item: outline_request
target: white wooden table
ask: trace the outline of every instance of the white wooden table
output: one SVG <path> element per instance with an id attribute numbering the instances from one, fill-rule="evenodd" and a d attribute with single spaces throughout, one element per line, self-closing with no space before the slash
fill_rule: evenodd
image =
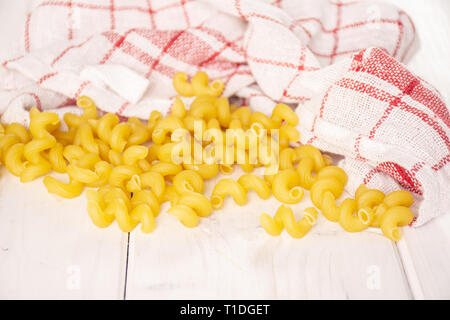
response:
<path id="1" fill-rule="evenodd" d="M 88 299 L 97 298 L 114 299 L 135 298 L 139 299 L 160 298 L 222 298 L 303 299 L 307 298 L 416 299 L 428 298 L 449 299 L 450 293 L 450 214 L 439 218 L 421 228 L 404 230 L 404 239 L 397 244 L 392 243 L 376 232 L 368 231 L 357 234 L 345 233 L 335 224 L 320 219 L 318 224 L 305 239 L 295 240 L 285 234 L 276 238 L 269 237 L 259 225 L 259 216 L 262 211 L 274 212 L 278 204 L 275 200 L 261 201 L 252 193 L 248 201 L 255 204 L 251 207 L 237 207 L 228 200 L 224 209 L 201 221 L 200 227 L 192 230 L 184 228 L 171 216 L 161 213 L 157 221 L 159 225 L 152 235 L 144 235 L 138 231 L 123 235 L 115 225 L 102 231 L 93 226 L 86 212 L 86 200 L 83 196 L 73 200 L 62 200 L 47 193 L 40 180 L 23 185 L 1 167 L 0 172 L 0 298 L 63 298 Z M 450 97 L 450 34 L 450 0 L 391 0 L 406 10 L 414 18 L 421 42 L 421 48 L 409 64 L 411 69 L 436 85 L 448 102 Z M 8 14 L 10 7 L 27 12 L 31 1 L 12 1 L 0 0 L 0 31 L 0 41 L 8 40 L 14 49 L 16 35 L 10 30 L 22 30 L 21 23 Z M 298 212 L 311 203 L 303 202 L 294 209 Z M 12 48 L 0 47 L 0 57 Z"/>

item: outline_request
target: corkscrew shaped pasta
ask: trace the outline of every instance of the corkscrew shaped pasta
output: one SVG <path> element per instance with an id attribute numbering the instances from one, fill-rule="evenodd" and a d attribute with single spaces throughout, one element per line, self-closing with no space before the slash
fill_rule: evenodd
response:
<path id="1" fill-rule="evenodd" d="M 354 199 L 348 198 L 343 201 L 339 207 L 340 216 L 339 219 L 339 223 L 344 230 L 348 232 L 359 232 L 364 230 L 368 228 L 370 224 L 373 217 L 368 214 L 361 216 L 359 211 L 357 215 L 357 203 Z"/>
<path id="2" fill-rule="evenodd" d="M 376 211 L 378 207 L 383 201 L 385 197 L 384 193 L 379 190 L 373 189 L 368 189 L 365 185 L 361 185 L 355 192 L 355 200 L 357 201 L 358 213 L 359 218 L 365 223 L 371 226 L 379 226 L 379 221 L 382 215 L 377 215 Z"/>
<path id="3" fill-rule="evenodd" d="M 183 194 L 187 192 L 203 193 L 204 188 L 204 184 L 203 179 L 200 174 L 192 170 L 184 170 L 175 175 L 172 183 L 176 190 L 179 194 Z"/>
<path id="4" fill-rule="evenodd" d="M 336 200 L 340 197 L 347 182 L 347 175 L 341 168 L 334 166 L 328 166 L 319 171 L 316 181 L 312 186 L 310 192 L 312 202 L 322 213 L 327 219 L 333 222 L 338 222 L 340 218 L 340 212 L 339 207 L 336 206 Z"/>
<path id="5" fill-rule="evenodd" d="M 304 145 L 299 147 L 295 148 L 295 154 L 294 161 L 299 161 L 298 165 L 296 169 L 300 177 L 300 183 L 303 188 L 309 190 L 318 178 L 317 174 L 326 166 L 326 160 L 318 149 L 310 145 Z M 316 175 L 313 174 L 315 171 Z M 345 182 L 346 184 L 346 177 Z"/>
<path id="6" fill-rule="evenodd" d="M 272 183 L 272 192 L 275 198 L 279 201 L 286 204 L 295 204 L 301 201 L 304 195 L 304 191 L 300 186 L 301 180 L 300 176 L 296 170 L 290 169 L 286 169 L 278 172 L 274 177 Z"/>
<path id="7" fill-rule="evenodd" d="M 46 174 L 50 172 L 52 168 L 50 163 L 44 155 L 44 152 L 52 148 L 56 145 L 56 139 L 50 134 L 59 127 L 60 123 L 59 117 L 55 113 L 47 112 L 41 112 L 34 108 L 30 110 L 30 131 L 32 138 L 32 140 L 25 144 L 23 150 L 20 148 L 12 148 L 16 151 L 13 158 L 16 163 L 16 170 L 20 165 L 23 169 L 19 169 L 20 173 L 20 179 L 23 183 L 32 181 L 38 177 Z M 22 158 L 26 159 L 24 161 L 18 160 Z M 17 126 L 16 130 L 20 128 Z"/>
<path id="8" fill-rule="evenodd" d="M 70 199 L 78 197 L 82 192 L 84 187 L 83 183 L 75 180 L 71 180 L 67 183 L 58 180 L 53 177 L 49 176 L 44 176 L 43 182 L 46 188 L 49 193 L 57 195 L 64 198 Z"/>
<path id="9" fill-rule="evenodd" d="M 195 192 L 184 192 L 174 201 L 174 205 L 168 210 L 168 214 L 175 216 L 185 226 L 191 228 L 197 226 L 199 222 L 199 217 L 206 217 L 210 215 L 212 210 L 212 206 L 210 201 L 203 195 L 199 193 Z"/>
<path id="10" fill-rule="evenodd" d="M 182 121 L 178 118 L 174 116 L 168 116 L 158 121 L 155 126 L 152 133 L 152 141 L 156 144 L 160 145 L 163 144 L 166 139 L 168 135 L 172 134 L 175 130 L 180 129 L 185 129 L 185 127 Z"/>
<path id="11" fill-rule="evenodd" d="M 267 199 L 271 196 L 269 184 L 261 178 L 255 175 L 251 174 L 244 174 L 236 181 L 232 179 L 223 179 L 218 182 L 215 186 L 212 192 L 211 199 L 211 204 L 214 209 L 218 209 L 222 208 L 226 196 L 230 195 L 238 205 L 242 206 L 247 203 L 247 192 L 251 190 L 255 191 L 261 199 Z"/>
<path id="12" fill-rule="evenodd" d="M 149 204 L 141 202 L 132 203 L 124 191 L 119 188 L 106 188 L 103 190 L 96 191 L 92 190 L 87 190 L 86 194 L 88 199 L 88 206 L 87 208 L 89 215 L 96 226 L 103 228 L 108 227 L 115 219 L 119 227 L 123 232 L 131 232 L 141 222 L 141 231 L 144 233 L 151 233 L 155 227 L 154 215 Z"/>
<path id="13" fill-rule="evenodd" d="M 191 83 L 188 82 L 186 73 L 182 72 L 179 72 L 174 75 L 173 81 L 173 85 L 178 94 L 185 97 L 200 96 L 209 96 L 216 97 L 220 95 L 224 89 L 224 85 L 223 81 L 219 80 L 213 80 L 209 85 L 209 79 L 208 75 L 204 72 L 197 72 L 192 78 Z"/>
<path id="14" fill-rule="evenodd" d="M 374 207 L 374 216 L 373 220 L 371 224 L 372 227 L 381 227 L 381 219 L 383 215 L 389 208 L 397 206 L 409 207 L 414 203 L 414 199 L 410 193 L 406 191 L 401 190 L 397 190 L 392 192 L 385 196 L 382 202 L 378 206 Z"/>
<path id="15" fill-rule="evenodd" d="M 380 226 L 382 231 L 385 236 L 395 242 L 399 241 L 402 237 L 401 233 L 398 227 L 409 225 L 413 221 L 414 217 L 412 211 L 408 208 L 404 206 L 395 206 L 390 208 L 385 212 L 384 212 L 380 220 Z"/>
<path id="16" fill-rule="evenodd" d="M 312 207 L 306 208 L 304 211 L 303 217 L 298 221 L 295 220 L 294 214 L 291 208 L 285 205 L 281 205 L 276 212 L 273 218 L 267 213 L 263 213 L 260 217 L 260 221 L 261 225 L 267 233 L 273 236 L 279 236 L 284 228 L 286 228 L 286 231 L 294 238 L 301 238 L 305 236 L 311 229 L 316 222 L 318 214 L 317 210 Z"/>
<path id="17" fill-rule="evenodd" d="M 141 120 L 135 117 L 131 117 L 127 120 L 131 127 L 131 133 L 128 139 L 127 145 L 129 146 L 140 145 L 144 143 L 145 143 L 151 139 L 151 133 L 148 127 L 141 122 Z"/>

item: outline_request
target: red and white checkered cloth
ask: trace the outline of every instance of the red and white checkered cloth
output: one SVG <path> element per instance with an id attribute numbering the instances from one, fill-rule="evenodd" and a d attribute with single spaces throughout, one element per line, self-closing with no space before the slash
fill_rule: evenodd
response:
<path id="1" fill-rule="evenodd" d="M 22 54 L 0 63 L 0 110 L 4 121 L 28 122 L 26 110 L 33 106 L 65 112 L 73 109 L 74 99 L 81 95 L 91 96 L 102 110 L 124 116 L 147 118 L 152 110 L 168 111 L 175 95 L 170 79 L 178 69 L 191 75 L 202 69 L 213 78 L 222 78 L 226 83 L 225 96 L 235 95 L 254 108 L 269 113 L 275 101 L 296 104 L 300 120 L 301 142 L 314 144 L 324 150 L 344 155 L 343 165 L 350 174 L 349 188 L 351 193 L 361 182 L 388 192 L 401 186 L 414 193 L 419 201 L 417 225 L 421 225 L 450 207 L 450 168 L 449 113 L 439 93 L 425 81 L 409 72 L 401 62 L 409 56 L 415 37 L 414 25 L 406 13 L 392 6 L 378 1 L 302 0 L 259 1 L 253 0 L 212 0 L 206 1 L 178 0 L 61 0 L 57 1 L 39 1 L 26 18 Z M 136 79 L 148 81 L 148 88 L 138 102 L 127 101 L 122 93 L 84 75 L 86 67 L 122 65 L 136 74 Z"/>

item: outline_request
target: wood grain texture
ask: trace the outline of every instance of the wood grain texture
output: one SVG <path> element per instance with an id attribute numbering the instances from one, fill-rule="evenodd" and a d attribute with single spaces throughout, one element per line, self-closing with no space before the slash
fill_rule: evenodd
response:
<path id="1" fill-rule="evenodd" d="M 144 236 L 138 229 L 131 234 L 128 270 L 127 298 L 136 299 L 180 299 L 184 298 L 207 299 L 374 299 L 392 298 L 405 299 L 412 297 L 395 249 L 390 241 L 377 232 L 350 234 L 344 232 L 338 224 L 331 223 L 320 217 L 317 224 L 309 234 L 302 239 L 293 239 L 285 232 L 279 237 L 270 237 L 259 224 L 259 217 L 262 212 L 273 214 L 280 204 L 276 199 L 260 200 L 255 193 L 249 192 L 248 206 L 238 207 L 230 197 L 226 199 L 224 208 L 203 219 L 197 228 L 187 229 L 174 217 L 167 215 L 163 209 L 157 220 L 158 227 L 152 235 Z M 292 207 L 299 219 L 304 208 L 312 205 L 307 192 L 301 203 Z M 218 178 L 207 182 L 206 194 L 209 195 Z M 238 169 L 231 177 L 238 178 L 242 172 Z M 372 281 L 379 282 L 372 286 Z"/>
<path id="2" fill-rule="evenodd" d="M 0 171 L 0 299 L 28 298 L 51 299 L 119 299 L 123 298 L 126 254 L 126 234 L 122 234 L 116 226 L 103 231 L 95 227 L 86 213 L 86 201 L 84 196 L 72 200 L 62 199 L 48 193 L 41 179 L 25 184 L 20 183 L 19 179 L 11 175 L 5 168 L 1 166 Z"/>

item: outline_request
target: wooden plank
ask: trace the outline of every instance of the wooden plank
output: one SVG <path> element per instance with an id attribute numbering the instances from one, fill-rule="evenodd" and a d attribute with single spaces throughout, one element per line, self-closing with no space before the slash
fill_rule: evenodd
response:
<path id="1" fill-rule="evenodd" d="M 420 228 L 409 228 L 404 232 L 405 238 L 404 245 L 399 248 L 405 262 L 405 267 L 410 283 L 415 286 L 414 295 L 416 298 L 437 299 L 450 299 L 450 276 L 448 272 L 450 269 L 450 215 L 447 214 L 432 221 Z"/>
<path id="2" fill-rule="evenodd" d="M 40 179 L 23 185 L 2 166 L 0 173 L 0 298 L 17 299 L 37 298 L 42 299 L 95 299 L 99 298 L 110 299 L 119 299 L 123 298 L 127 235 L 120 232 L 116 226 L 104 230 L 96 228 L 92 223 L 86 212 L 86 200 L 84 196 L 71 200 L 64 199 L 48 194 Z"/>
<path id="3" fill-rule="evenodd" d="M 263 202 L 253 193 L 249 193 L 249 205 L 239 208 L 231 199 L 227 199 L 224 209 L 213 213 L 210 217 L 202 219 L 200 225 L 193 229 L 184 228 L 174 217 L 165 214 L 166 205 L 157 219 L 157 228 L 152 235 L 143 235 L 138 229 L 131 234 L 127 286 L 127 298 L 138 299 L 178 299 L 182 298 L 207 299 L 307 299 L 320 298 L 343 299 L 406 299 L 412 297 L 393 244 L 378 233 L 370 231 L 358 234 L 349 234 L 343 231 L 339 225 L 325 221 L 321 216 L 316 227 L 303 239 L 293 239 L 284 232 L 281 237 L 270 237 L 259 225 L 260 212 L 274 213 L 279 204 L 273 197 Z M 300 217 L 302 209 L 311 205 L 308 193 L 302 203 L 292 207 Z M 207 195 L 211 192 L 214 181 L 207 183 Z"/>

